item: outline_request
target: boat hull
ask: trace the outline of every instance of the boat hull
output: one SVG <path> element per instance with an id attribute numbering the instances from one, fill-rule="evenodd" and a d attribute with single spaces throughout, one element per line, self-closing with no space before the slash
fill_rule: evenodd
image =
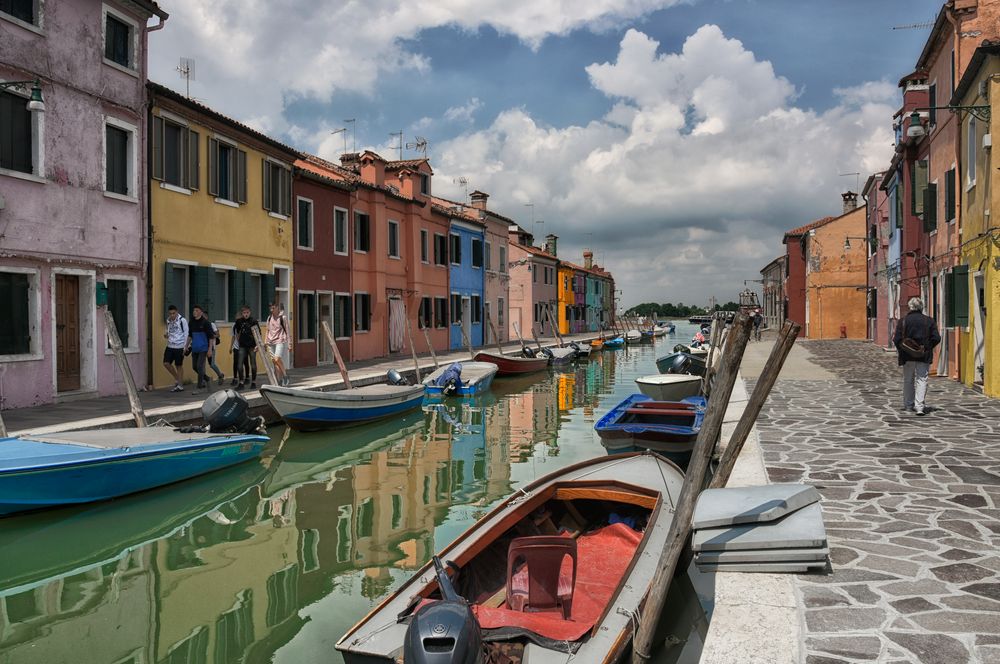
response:
<path id="1" fill-rule="evenodd" d="M 665 415 L 653 414 L 646 416 L 636 417 L 631 414 L 645 402 L 654 401 L 644 394 L 633 394 L 625 399 L 598 421 L 594 428 L 609 454 L 640 450 L 651 450 L 666 456 L 679 465 L 685 466 L 688 462 L 699 432 L 704 414 L 705 400 L 701 397 L 690 397 L 670 405 L 677 411 L 687 410 L 686 414 Z"/>
<path id="2" fill-rule="evenodd" d="M 60 461 L 55 460 L 61 455 L 51 455 L 47 464 L 0 471 L 0 515 L 52 507 L 101 501 L 143 491 L 184 480 L 235 465 L 259 456 L 269 438 L 258 435 L 216 436 L 197 445 L 145 449 L 141 447 L 101 454 L 76 453 L 80 448 L 71 445 L 70 454 Z M 0 447 L 7 443 L 18 439 L 0 440 Z"/>
<path id="3" fill-rule="evenodd" d="M 329 392 L 321 392 L 291 388 L 284 388 L 264 385 L 260 392 L 287 424 L 295 430 L 310 431 L 360 424 L 394 416 L 419 407 L 423 401 L 425 390 L 424 386 L 398 386 L 370 386 L 381 388 L 388 393 L 381 394 L 367 388 Z M 352 394 L 363 398 L 345 398 Z"/>
<path id="4" fill-rule="evenodd" d="M 498 369 L 496 365 L 491 362 L 464 362 L 463 367 L 472 371 L 472 375 L 459 387 L 445 395 L 444 387 L 433 384 L 437 376 L 444 371 L 444 366 L 423 380 L 426 388 L 426 395 L 430 398 L 440 399 L 448 396 L 464 398 L 478 396 L 489 390 Z M 469 375 L 463 371 L 463 378 Z"/>
<path id="5" fill-rule="evenodd" d="M 492 363 L 498 366 L 497 376 L 508 376 L 521 375 L 544 370 L 548 367 L 548 358 L 542 356 L 531 358 L 513 357 L 485 352 L 480 352 L 474 357 L 475 361 Z"/>
<path id="6" fill-rule="evenodd" d="M 576 356 L 576 351 L 571 348 L 557 348 L 559 347 L 547 349 L 551 352 L 551 357 L 549 359 L 550 364 L 555 365 L 565 364 L 571 362 Z"/>
<path id="7" fill-rule="evenodd" d="M 692 376 L 691 378 L 668 383 L 657 380 L 661 375 L 637 378 L 635 381 L 641 393 L 655 400 L 662 401 L 680 401 L 686 398 L 698 396 L 701 389 L 702 381 L 700 377 Z M 684 375 L 678 375 L 677 378 L 684 378 Z"/>

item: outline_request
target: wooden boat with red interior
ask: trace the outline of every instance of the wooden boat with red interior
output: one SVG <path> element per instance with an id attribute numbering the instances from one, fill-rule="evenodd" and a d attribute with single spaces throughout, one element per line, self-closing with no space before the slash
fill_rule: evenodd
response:
<path id="1" fill-rule="evenodd" d="M 478 362 L 489 362 L 498 366 L 497 377 L 519 375 L 545 370 L 549 362 L 549 358 L 541 353 L 537 356 L 515 356 L 503 355 L 486 351 L 479 351 L 473 359 Z"/>
<path id="2" fill-rule="evenodd" d="M 549 474 L 518 490 L 456 539 L 342 637 L 336 646 L 348 664 L 505 662 L 509 664 L 578 661 L 596 664 L 618 661 L 630 651 L 631 640 L 665 543 L 683 483 L 683 475 L 675 464 L 657 455 L 645 452 L 591 459 Z"/>

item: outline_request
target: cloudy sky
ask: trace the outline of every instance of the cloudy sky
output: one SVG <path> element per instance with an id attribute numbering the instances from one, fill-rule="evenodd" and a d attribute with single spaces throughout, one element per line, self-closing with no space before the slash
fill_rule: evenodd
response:
<path id="1" fill-rule="evenodd" d="M 933 20 L 941 0 L 836 0 L 401 0 L 167 0 L 161 4 L 171 15 L 164 30 L 151 34 L 151 78 L 182 92 L 185 84 L 175 70 L 181 55 L 197 60 L 193 97 L 299 148 L 335 160 L 344 148 L 373 149 L 392 159 L 398 155 L 391 132 L 403 131 L 405 144 L 427 138 L 437 194 L 461 201 L 465 194 L 458 178 L 491 195 L 490 207 L 542 235 L 559 235 L 559 256 L 578 263 L 586 246 L 614 273 L 626 305 L 644 301 L 704 303 L 710 295 L 728 301 L 778 253 L 783 230 L 840 210 L 840 192 L 856 186 L 856 178 L 839 173 L 881 171 L 891 156 L 891 116 L 900 99 L 895 82 L 912 69 L 929 29 L 892 30 L 893 26 Z M 348 125 L 354 132 L 330 133 Z"/>

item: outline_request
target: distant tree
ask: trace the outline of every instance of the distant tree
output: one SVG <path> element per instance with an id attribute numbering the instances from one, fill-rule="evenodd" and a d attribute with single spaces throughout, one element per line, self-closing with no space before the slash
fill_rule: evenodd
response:
<path id="1" fill-rule="evenodd" d="M 738 311 L 740 307 L 739 303 L 733 302 L 728 302 L 723 305 L 717 304 L 715 306 L 715 311 Z"/>

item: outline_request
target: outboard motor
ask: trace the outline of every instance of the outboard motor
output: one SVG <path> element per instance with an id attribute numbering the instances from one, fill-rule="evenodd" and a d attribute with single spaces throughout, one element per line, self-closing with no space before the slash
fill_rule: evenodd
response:
<path id="1" fill-rule="evenodd" d="M 445 395 L 453 394 L 461 385 L 461 376 L 462 364 L 459 362 L 454 362 L 436 379 L 436 384 L 444 389 L 441 389 Z"/>
<path id="2" fill-rule="evenodd" d="M 527 358 L 532 358 L 536 357 L 536 353 L 535 349 L 525 346 L 522 350 L 522 355 Z"/>
<path id="3" fill-rule="evenodd" d="M 214 393 L 203 402 L 202 409 L 203 418 L 208 425 L 210 433 L 249 433 L 259 430 L 263 423 L 263 419 L 259 417 L 252 418 L 248 416 L 249 404 L 243 396 L 234 390 L 228 389 Z"/>
<path id="4" fill-rule="evenodd" d="M 691 364 L 691 358 L 684 354 L 678 353 L 671 362 L 667 370 L 667 373 L 672 374 L 681 374 L 690 373 L 689 371 Z"/>
<path id="5" fill-rule="evenodd" d="M 581 350 L 580 346 L 575 342 L 570 342 L 569 347 L 573 349 L 576 353 L 578 355 L 580 354 Z"/>
<path id="6" fill-rule="evenodd" d="M 468 604 L 455 590 L 438 557 L 434 555 L 432 559 L 443 599 L 426 605 L 416 612 L 407 628 L 404 641 L 403 660 L 406 664 L 479 664 L 482 660 L 482 637 L 480 627 Z"/>
<path id="7" fill-rule="evenodd" d="M 404 377 L 395 369 L 390 369 L 386 375 L 387 383 L 391 385 L 401 386 L 410 385 L 409 381 Z"/>

